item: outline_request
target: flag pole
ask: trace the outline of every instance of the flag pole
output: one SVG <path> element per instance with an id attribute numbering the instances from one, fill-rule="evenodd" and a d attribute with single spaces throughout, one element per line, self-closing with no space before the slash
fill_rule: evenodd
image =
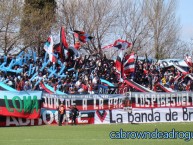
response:
<path id="1" fill-rule="evenodd" d="M 121 48 L 121 70 L 120 79 L 122 79 L 123 75 L 123 50 Z"/>
<path id="2" fill-rule="evenodd" d="M 135 68 L 133 76 L 133 81 L 134 81 L 136 73 L 136 67 L 137 69 L 136 65 L 138 60 L 138 55 L 134 54 L 136 55 L 135 65 L 134 63 L 135 67 Z"/>

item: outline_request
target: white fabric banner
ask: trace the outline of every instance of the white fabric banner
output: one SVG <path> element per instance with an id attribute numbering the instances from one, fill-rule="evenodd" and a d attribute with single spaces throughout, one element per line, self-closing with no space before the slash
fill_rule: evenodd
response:
<path id="1" fill-rule="evenodd" d="M 160 67 L 169 67 L 174 65 L 178 65 L 182 67 L 188 67 L 187 63 L 182 59 L 162 59 L 164 60 L 159 60 L 158 62 L 160 65 Z"/>
<path id="2" fill-rule="evenodd" d="M 101 124 L 120 123 L 150 123 L 169 122 L 192 122 L 193 120 L 193 107 L 188 107 L 190 108 L 151 108 L 153 109 L 147 108 L 136 108 L 132 109 L 132 113 L 127 112 L 129 111 L 124 111 L 123 109 L 109 110 L 105 110 L 105 114 L 104 112 L 102 116 L 96 114 L 98 113 L 95 113 L 95 124 Z"/>

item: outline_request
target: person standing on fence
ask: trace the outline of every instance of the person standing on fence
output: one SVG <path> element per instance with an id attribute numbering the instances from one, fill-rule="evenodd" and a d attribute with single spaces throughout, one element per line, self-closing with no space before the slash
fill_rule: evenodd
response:
<path id="1" fill-rule="evenodd" d="M 61 126 L 62 126 L 62 122 L 64 117 L 65 111 L 65 107 L 64 109 L 65 105 L 64 107 L 63 103 L 61 103 L 58 108 L 58 125 Z"/>

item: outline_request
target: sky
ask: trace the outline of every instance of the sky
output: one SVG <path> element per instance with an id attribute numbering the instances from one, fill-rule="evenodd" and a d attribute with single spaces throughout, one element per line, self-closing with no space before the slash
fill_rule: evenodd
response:
<path id="1" fill-rule="evenodd" d="M 178 2 L 177 11 L 177 16 L 180 20 L 181 28 L 182 26 L 181 33 L 181 39 L 185 41 L 190 41 L 191 37 L 193 40 L 193 0 L 178 0 L 179 4 Z"/>

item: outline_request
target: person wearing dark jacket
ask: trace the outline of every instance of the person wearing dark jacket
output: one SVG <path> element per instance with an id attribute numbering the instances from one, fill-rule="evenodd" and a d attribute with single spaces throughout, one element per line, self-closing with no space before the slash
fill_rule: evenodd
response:
<path id="1" fill-rule="evenodd" d="M 65 105 L 64 107 L 63 103 L 61 103 L 58 108 L 58 125 L 61 126 L 62 126 L 62 123 L 65 112 Z"/>
<path id="2" fill-rule="evenodd" d="M 76 121 L 77 116 L 78 118 L 79 111 L 76 107 L 76 105 L 74 105 L 71 110 L 72 120 L 72 125 L 76 125 L 77 124 Z"/>

